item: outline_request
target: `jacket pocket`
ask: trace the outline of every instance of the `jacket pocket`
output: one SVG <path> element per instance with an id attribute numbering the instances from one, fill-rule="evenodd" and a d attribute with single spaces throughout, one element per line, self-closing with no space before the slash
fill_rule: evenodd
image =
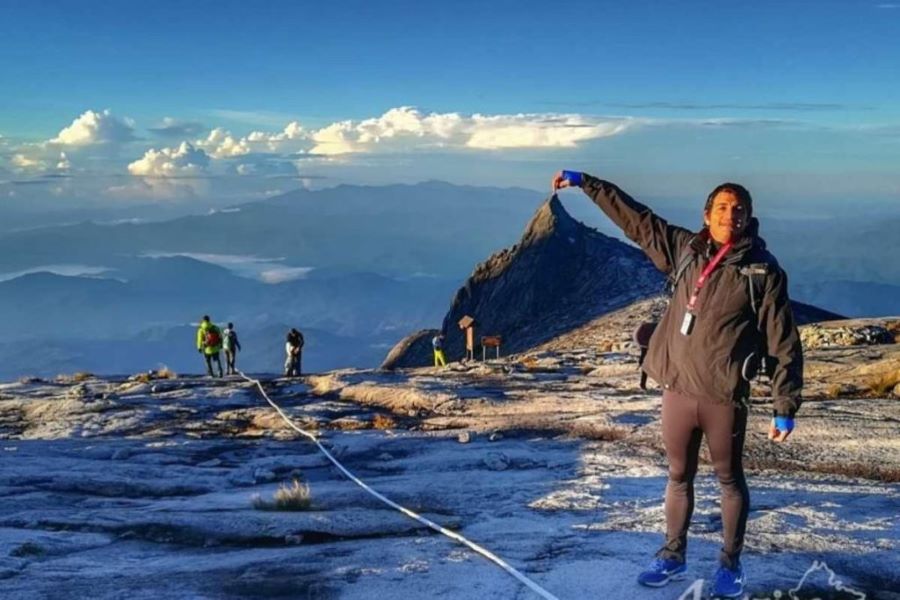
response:
<path id="1" fill-rule="evenodd" d="M 742 380 L 741 373 L 741 363 L 734 360 L 728 355 L 716 357 L 710 364 L 709 368 L 712 370 L 710 379 L 714 388 L 715 395 L 724 401 L 733 399 Z"/>

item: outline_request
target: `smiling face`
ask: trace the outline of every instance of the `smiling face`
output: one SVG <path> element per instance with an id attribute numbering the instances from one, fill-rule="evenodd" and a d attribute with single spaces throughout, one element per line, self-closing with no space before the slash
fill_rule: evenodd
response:
<path id="1" fill-rule="evenodd" d="M 704 214 L 704 221 L 713 240 L 720 244 L 724 244 L 730 241 L 735 241 L 740 238 L 747 226 L 749 219 L 748 209 L 732 191 L 724 190 L 716 194 L 709 208 Z"/>

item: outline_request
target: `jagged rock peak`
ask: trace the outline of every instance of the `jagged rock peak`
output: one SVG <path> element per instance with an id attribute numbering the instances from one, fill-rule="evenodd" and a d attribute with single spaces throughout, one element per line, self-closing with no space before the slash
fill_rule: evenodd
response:
<path id="1" fill-rule="evenodd" d="M 476 266 L 471 277 L 478 280 L 493 277 L 504 271 L 515 259 L 524 250 L 553 237 L 571 240 L 581 234 L 589 234 L 595 232 L 569 215 L 556 195 L 554 195 L 541 204 L 528 223 L 519 242 L 508 248 L 501 249 Z"/>
<path id="2" fill-rule="evenodd" d="M 523 247 L 556 233 L 567 234 L 577 229 L 586 227 L 577 221 L 566 211 L 558 197 L 554 194 L 540 206 L 528 224 L 521 241 Z"/>

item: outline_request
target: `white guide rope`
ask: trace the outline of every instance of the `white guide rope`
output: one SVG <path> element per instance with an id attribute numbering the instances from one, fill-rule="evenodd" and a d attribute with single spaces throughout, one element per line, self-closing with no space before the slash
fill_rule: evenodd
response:
<path id="1" fill-rule="evenodd" d="M 457 533 L 447 529 L 407 508 L 396 503 L 373 489 L 346 469 L 318 440 L 314 435 L 298 427 L 267 394 L 259 380 L 251 378 L 239 371 L 239 375 L 249 382 L 256 385 L 265 399 L 291 428 L 314 442 L 319 449 L 344 475 L 380 501 L 436 531 L 468 547 L 493 562 L 533 591 L 546 600 L 559 600 L 556 596 L 547 591 L 490 551 L 474 543 Z"/>

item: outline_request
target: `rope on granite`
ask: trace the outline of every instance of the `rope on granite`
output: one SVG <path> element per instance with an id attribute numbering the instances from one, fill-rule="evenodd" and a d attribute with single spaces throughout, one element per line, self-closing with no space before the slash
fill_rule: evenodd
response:
<path id="1" fill-rule="evenodd" d="M 259 380 L 249 377 L 242 372 L 238 371 L 240 376 L 257 387 L 266 400 L 290 427 L 316 444 L 319 450 L 348 478 L 380 501 L 411 518 L 444 535 L 466 546 L 491 561 L 540 596 L 548 600 L 558 600 L 558 598 L 527 577 L 498 556 L 461 535 L 445 528 L 413 511 L 398 504 L 373 489 L 345 468 L 319 441 L 315 435 L 297 426 L 269 396 Z"/>

